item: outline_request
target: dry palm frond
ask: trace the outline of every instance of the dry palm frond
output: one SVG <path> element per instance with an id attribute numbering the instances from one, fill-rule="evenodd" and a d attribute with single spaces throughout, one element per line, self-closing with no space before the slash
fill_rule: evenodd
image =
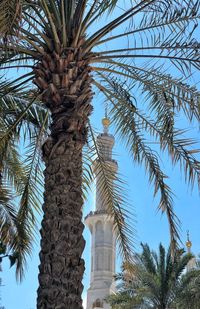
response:
<path id="1" fill-rule="evenodd" d="M 0 5 L 0 13 L 1 11 L 0 20 L 0 34 L 5 38 L 8 36 L 12 36 L 12 35 L 17 33 L 20 21 L 22 14 L 22 8 L 23 0 L 1 0 Z"/>

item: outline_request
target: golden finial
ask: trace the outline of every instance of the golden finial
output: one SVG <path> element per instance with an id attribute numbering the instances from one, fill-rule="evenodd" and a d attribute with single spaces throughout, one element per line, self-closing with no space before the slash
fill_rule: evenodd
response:
<path id="1" fill-rule="evenodd" d="M 102 123 L 104 128 L 104 133 L 108 133 L 108 129 L 110 124 L 110 121 L 107 115 L 107 107 L 106 105 L 105 112 L 105 117 L 102 119 Z"/>
<path id="2" fill-rule="evenodd" d="M 187 232 L 187 238 L 186 247 L 187 245 L 188 252 L 190 252 L 192 245 L 192 243 L 189 238 L 189 229 Z"/>
<path id="3" fill-rule="evenodd" d="M 108 128 L 110 124 L 110 122 L 109 118 L 106 118 L 106 117 L 102 119 L 102 123 L 104 127 Z"/>

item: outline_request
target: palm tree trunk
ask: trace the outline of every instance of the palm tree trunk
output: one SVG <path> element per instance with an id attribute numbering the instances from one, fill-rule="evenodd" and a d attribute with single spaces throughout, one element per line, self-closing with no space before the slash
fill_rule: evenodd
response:
<path id="1" fill-rule="evenodd" d="M 43 211 L 44 211 L 44 217 L 42 222 L 41 237 L 42 235 L 40 257 L 41 263 L 39 269 L 40 270 L 37 309 L 82 309 L 82 303 L 81 296 L 83 287 L 81 282 L 84 270 L 84 262 L 81 257 L 85 244 L 82 234 L 84 227 L 82 220 L 82 212 L 81 208 L 83 203 L 81 186 L 82 174 L 82 152 L 83 142 L 74 140 L 71 134 L 60 136 L 56 144 L 52 138 L 48 139 L 43 147 L 44 159 L 46 167 L 45 172 L 45 187 Z"/>
<path id="2" fill-rule="evenodd" d="M 82 149 L 87 139 L 87 122 L 92 109 L 91 104 L 92 95 L 90 69 L 88 59 L 82 60 L 82 48 L 70 48 L 68 50 L 59 54 L 54 53 L 45 55 L 35 67 L 35 78 L 34 82 L 39 88 L 42 94 L 42 100 L 51 113 L 52 117 L 51 134 L 43 146 L 43 156 L 46 167 L 45 172 L 45 182 L 44 203 L 43 207 L 44 215 L 41 232 L 42 239 L 41 242 L 39 284 L 37 304 L 37 309 L 82 309 L 82 303 L 81 296 L 83 288 L 81 281 L 83 276 L 84 268 L 84 262 L 81 258 L 85 243 L 82 235 L 84 226 L 82 222 L 82 207 L 83 203 L 82 196 Z"/>

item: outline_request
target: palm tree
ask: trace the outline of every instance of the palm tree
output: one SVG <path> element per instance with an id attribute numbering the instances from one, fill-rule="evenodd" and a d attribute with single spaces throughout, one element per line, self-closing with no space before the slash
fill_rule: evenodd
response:
<path id="1" fill-rule="evenodd" d="M 172 309 L 179 308 L 185 309 L 188 308 L 192 308 L 192 300 L 195 308 L 200 308 L 196 298 L 191 299 L 191 295 L 193 291 L 194 282 L 198 283 L 200 271 L 198 270 L 193 270 L 185 274 L 185 272 L 188 262 L 194 257 L 190 254 L 185 254 L 183 250 L 177 251 L 173 258 L 171 255 L 170 247 L 167 253 L 162 245 L 159 246 L 159 255 L 155 251 L 151 251 L 147 244 L 142 244 L 142 253 L 135 256 L 135 263 L 127 265 L 126 266 L 123 273 L 119 274 L 116 278 L 121 280 L 119 292 L 115 295 L 109 297 L 108 300 L 114 309 L 121 308 L 127 309 L 132 308 Z M 188 301 L 188 296 L 190 296 L 191 307 L 187 307 L 186 296 Z M 184 302 L 182 296 L 185 295 Z"/>
<path id="2" fill-rule="evenodd" d="M 194 120 L 199 121 L 199 92 L 195 87 L 189 85 L 190 77 L 194 70 L 199 68 L 198 43 L 195 39 L 195 31 L 199 17 L 199 3 L 187 0 L 147 0 L 126 2 L 127 7 L 121 9 L 117 0 L 100 1 L 96 0 L 14 0 L 10 1 L 4 0 L 0 3 L 1 69 L 10 71 L 17 68 L 19 77 L 9 82 L 3 93 L 5 99 L 9 95 L 15 96 L 16 91 L 21 93 L 20 100 L 14 100 L 17 107 L 17 116 L 0 138 L 3 142 L 18 127 L 23 128 L 25 114 L 29 113 L 33 126 L 39 122 L 39 128 L 36 136 L 29 134 L 30 140 L 33 150 L 28 154 L 36 155 L 47 121 L 51 116 L 48 135 L 42 147 L 42 156 L 45 164 L 44 179 L 45 186 L 41 235 L 40 268 L 37 308 L 82 308 L 81 294 L 83 287 L 81 282 L 84 270 L 84 262 L 81 257 L 84 247 L 82 215 L 83 194 L 82 178 L 87 185 L 90 180 L 90 172 L 83 160 L 88 156 L 83 150 L 83 146 L 97 156 L 101 169 L 102 189 L 109 202 L 108 211 L 114 218 L 115 227 L 121 240 L 121 246 L 126 257 L 130 255 L 131 242 L 129 240 L 130 229 L 124 223 L 126 200 L 124 196 L 120 196 L 121 188 L 112 186 L 113 176 L 116 183 L 118 178 L 111 174 L 100 156 L 89 119 L 92 109 L 92 100 L 95 90 L 101 92 L 107 102 L 110 115 L 118 133 L 124 140 L 135 161 L 144 164 L 155 187 L 155 194 L 160 193 L 160 201 L 158 208 L 167 215 L 170 224 L 171 248 L 175 247 L 179 238 L 177 227 L 178 221 L 173 210 L 172 192 L 166 181 L 167 177 L 160 167 L 159 160 L 154 150 L 146 144 L 146 139 L 155 138 L 160 144 L 162 152 L 168 151 L 173 163 L 179 163 L 184 170 L 187 181 L 193 185 L 195 181 L 199 181 L 199 164 L 194 155 L 196 151 L 192 148 L 195 141 L 183 137 L 184 131 L 175 127 L 176 117 L 184 115 L 190 121 Z M 33 158 L 33 164 L 28 164 L 31 176 L 35 163 Z M 134 101 L 136 88 L 140 97 L 139 101 Z M 41 117 L 35 113 L 35 108 L 47 116 Z M 124 47 L 115 49 L 119 41 Z M 36 190 L 36 184 L 30 176 L 31 182 Z M 106 16 L 110 16 L 110 21 L 106 22 Z M 22 100 L 23 92 L 27 100 Z M 28 181 L 28 189 L 33 188 Z M 37 202 L 37 194 L 32 194 Z M 30 203 L 26 213 L 30 213 Z M 94 141 L 92 150 L 90 140 Z"/>

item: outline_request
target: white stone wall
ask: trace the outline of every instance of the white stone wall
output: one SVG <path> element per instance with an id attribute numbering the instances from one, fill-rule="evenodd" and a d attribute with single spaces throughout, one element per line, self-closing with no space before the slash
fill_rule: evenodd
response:
<path id="1" fill-rule="evenodd" d="M 110 294 L 114 287 L 113 276 L 115 273 L 115 241 L 116 243 L 115 234 L 113 228 L 113 223 L 111 219 L 110 220 L 106 214 L 98 214 L 87 218 L 86 223 L 90 226 L 92 247 L 91 245 L 91 268 L 90 287 L 87 294 L 87 309 L 93 309 L 93 303 L 99 298 L 102 302 L 106 296 Z M 104 307 L 102 308 L 110 309 L 110 306 L 104 302 Z"/>

